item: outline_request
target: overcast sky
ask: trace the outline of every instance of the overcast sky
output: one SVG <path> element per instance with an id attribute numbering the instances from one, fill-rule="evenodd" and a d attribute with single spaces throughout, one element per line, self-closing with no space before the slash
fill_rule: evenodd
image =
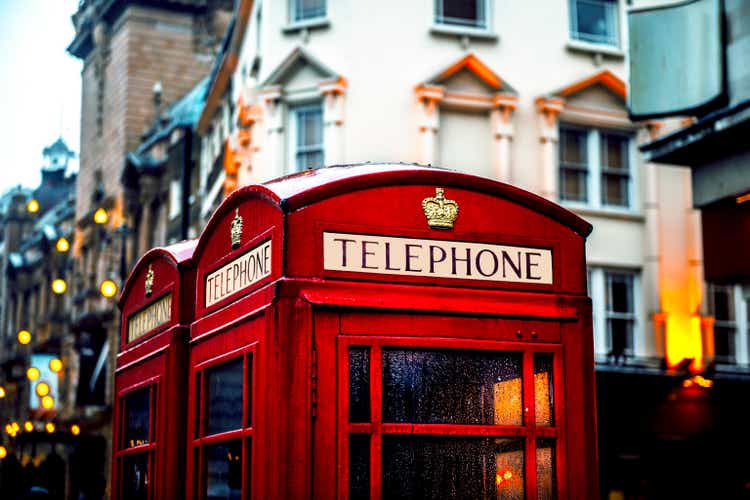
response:
<path id="1" fill-rule="evenodd" d="M 61 136 L 72 150 L 79 153 L 80 105 L 80 80 L 81 62 L 64 51 L 75 35 L 70 16 L 76 11 L 78 0 L 0 0 L 0 113 L 0 144 L 2 163 L 0 170 L 0 193 L 17 184 L 36 188 L 40 179 L 39 171 L 42 165 L 42 149 Z"/>

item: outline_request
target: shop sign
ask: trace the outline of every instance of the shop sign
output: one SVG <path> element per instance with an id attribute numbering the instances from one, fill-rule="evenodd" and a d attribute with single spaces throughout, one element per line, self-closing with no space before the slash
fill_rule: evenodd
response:
<path id="1" fill-rule="evenodd" d="M 239 292 L 251 286 L 271 274 L 271 240 L 267 240 L 208 275 L 205 280 L 205 307 L 209 307 L 229 296 Z"/>

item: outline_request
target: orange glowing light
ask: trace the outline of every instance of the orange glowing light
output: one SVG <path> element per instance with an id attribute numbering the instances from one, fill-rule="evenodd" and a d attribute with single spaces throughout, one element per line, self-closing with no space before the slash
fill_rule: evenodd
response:
<path id="1" fill-rule="evenodd" d="M 27 204 L 27 211 L 30 213 L 36 213 L 39 211 L 40 207 L 39 203 L 36 199 L 32 198 Z"/>
<path id="2" fill-rule="evenodd" d="M 13 430 L 13 432 L 17 432 L 20 431 L 20 426 L 17 421 L 16 423 L 15 421 L 11 423 L 11 426 Z"/>
<path id="3" fill-rule="evenodd" d="M 694 386 L 698 386 L 702 388 L 709 388 L 713 387 L 713 380 L 707 379 L 700 375 L 696 375 L 687 379 L 682 382 L 682 387 L 689 388 Z"/>
<path id="4" fill-rule="evenodd" d="M 40 372 L 38 368 L 34 367 L 29 367 L 31 368 L 28 368 L 26 373 L 27 377 L 30 381 L 34 381 L 38 379 L 40 375 Z"/>
<path id="5" fill-rule="evenodd" d="M 70 243 L 65 237 L 61 237 L 57 240 L 56 245 L 56 250 L 61 253 L 64 253 L 68 251 L 70 247 Z"/>
<path id="6" fill-rule="evenodd" d="M 4 459 L 7 455 L 7 450 L 5 447 L 0 445 L 0 459 Z"/>
<path id="7" fill-rule="evenodd" d="M 736 197 L 736 203 L 739 204 L 744 203 L 750 201 L 750 193 Z"/>
<path id="8" fill-rule="evenodd" d="M 93 218 L 96 224 L 103 225 L 101 224 L 106 224 L 108 222 L 109 218 L 108 214 L 106 210 L 102 208 L 98 208 L 95 212 Z"/>
<path id="9" fill-rule="evenodd" d="M 504 471 L 498 471 L 496 474 L 496 486 L 499 487 L 505 483 L 512 479 L 513 475 L 511 470 L 506 470 Z"/>
<path id="10" fill-rule="evenodd" d="M 9 422 L 7 425 L 6 423 L 5 429 L 6 433 L 10 435 L 11 434 L 13 433 L 13 428 L 11 424 Z"/>
<path id="11" fill-rule="evenodd" d="M 55 432 L 55 424 L 51 422 L 47 422 L 45 425 L 45 428 L 48 433 L 50 433 L 50 434 Z"/>
<path id="12" fill-rule="evenodd" d="M 0 399 L 4 398 L 6 396 L 6 392 L 4 388 L 5 387 L 0 386 Z"/>
<path id="13" fill-rule="evenodd" d="M 703 359 L 701 325 L 701 320 L 699 316 L 695 316 L 672 314 L 668 314 L 666 321 L 667 362 L 670 367 L 675 367 L 685 359 L 694 359 L 689 368 L 691 372 L 699 372 L 703 367 Z"/>
<path id="14" fill-rule="evenodd" d="M 72 433 L 75 437 L 76 436 L 80 434 L 80 429 L 79 425 L 75 424 L 73 424 L 70 429 L 71 435 Z"/>
<path id="15" fill-rule="evenodd" d="M 36 386 L 35 390 L 38 396 L 43 397 L 48 395 L 50 391 L 50 389 L 49 385 L 45 382 L 39 382 Z"/>
<path id="16" fill-rule="evenodd" d="M 61 360 L 57 358 L 52 358 L 54 359 L 50 360 L 49 365 L 50 370 L 56 373 L 60 372 L 62 369 L 63 365 Z"/>
<path id="17" fill-rule="evenodd" d="M 29 344 L 31 340 L 31 333 L 27 330 L 20 330 L 17 335 L 17 338 L 20 344 L 25 345 Z"/>
<path id="18" fill-rule="evenodd" d="M 49 409 L 53 408 L 54 404 L 54 398 L 48 395 L 43 397 L 42 396 L 41 403 L 42 407 L 46 409 Z"/>
<path id="19" fill-rule="evenodd" d="M 117 292 L 117 285 L 113 280 L 107 279 L 101 283 L 100 288 L 100 293 L 106 298 L 110 298 L 115 296 Z"/>
<path id="20" fill-rule="evenodd" d="M 30 421 L 26 421 L 24 424 L 24 430 L 27 432 L 31 432 L 34 430 L 34 426 L 32 422 Z"/>
<path id="21" fill-rule="evenodd" d="M 67 284 L 65 280 L 61 278 L 57 278 L 51 282 L 51 288 L 54 293 L 59 295 L 65 293 L 67 290 Z"/>

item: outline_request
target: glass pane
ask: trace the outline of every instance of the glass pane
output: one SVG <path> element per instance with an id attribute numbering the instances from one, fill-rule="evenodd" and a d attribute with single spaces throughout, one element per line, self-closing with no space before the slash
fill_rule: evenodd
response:
<path id="1" fill-rule="evenodd" d="M 604 167 L 608 169 L 615 169 L 627 172 L 628 168 L 627 146 L 629 141 L 627 137 L 602 133 L 601 136 L 601 155 Z"/>
<path id="2" fill-rule="evenodd" d="M 383 422 L 501 425 L 522 425 L 521 353 L 449 350 L 383 349 Z"/>
<path id="3" fill-rule="evenodd" d="M 122 458 L 123 473 L 122 486 L 123 498 L 136 500 L 143 499 L 145 500 L 148 496 L 148 488 L 149 484 L 148 471 L 148 453 L 137 453 L 139 454 L 128 455 Z"/>
<path id="4" fill-rule="evenodd" d="M 616 3 L 605 0 L 575 0 L 576 10 L 577 38 L 597 43 L 601 43 L 616 44 L 616 39 L 614 21 L 616 13 Z"/>
<path id="5" fill-rule="evenodd" d="M 370 436 L 365 434 L 353 434 L 349 436 L 349 500 L 370 499 Z"/>
<path id="6" fill-rule="evenodd" d="M 293 20 L 298 21 L 320 17 L 324 17 L 326 15 L 325 0 L 292 0 L 295 7 Z"/>
<path id="7" fill-rule="evenodd" d="M 713 299 L 714 301 L 713 314 L 716 320 L 722 321 L 731 321 L 734 319 L 733 308 L 733 302 L 731 294 L 731 288 L 716 286 L 718 287 L 713 287 Z"/>
<path id="8" fill-rule="evenodd" d="M 723 361 L 731 361 L 734 357 L 734 337 L 735 329 L 731 327 L 727 327 L 714 325 L 714 342 L 715 356 L 718 358 L 722 358 Z"/>
<path id="9" fill-rule="evenodd" d="M 493 438 L 384 435 L 382 445 L 383 499 L 524 499 L 524 455 L 522 439 L 497 439 Z"/>
<path id="10" fill-rule="evenodd" d="M 588 197 L 587 194 L 587 172 L 579 170 L 572 170 L 563 168 L 560 172 L 561 177 L 560 181 L 561 189 L 561 199 L 564 201 L 573 201 L 586 202 Z"/>
<path id="11" fill-rule="evenodd" d="M 537 487 L 537 498 L 540 500 L 555 500 L 559 497 L 557 495 L 556 472 L 556 456 L 555 443 L 554 439 L 537 439 L 536 449 Z"/>
<path id="12" fill-rule="evenodd" d="M 319 107 L 308 107 L 297 110 L 298 139 L 297 147 L 312 146 L 316 146 L 322 144 L 322 109 Z"/>
<path id="13" fill-rule="evenodd" d="M 608 327 L 610 334 L 611 350 L 611 354 L 616 355 L 621 355 L 626 351 L 632 351 L 632 320 L 626 319 L 620 319 L 610 318 L 608 321 Z"/>
<path id="14" fill-rule="evenodd" d="M 608 295 L 608 312 L 633 313 L 633 279 L 632 275 L 623 273 L 607 273 L 607 277 L 608 285 L 610 289 Z"/>
<path id="15" fill-rule="evenodd" d="M 370 422 L 370 383 L 369 368 L 370 352 L 369 348 L 351 348 L 349 351 L 349 420 L 352 422 Z"/>
<path id="16" fill-rule="evenodd" d="M 602 191 L 602 202 L 604 205 L 628 207 L 629 203 L 629 177 L 621 175 L 602 174 L 602 177 L 604 185 Z"/>
<path id="17" fill-rule="evenodd" d="M 480 20 L 479 3 L 484 0 L 442 0 L 443 17 L 447 19 L 448 22 L 452 21 L 458 24 L 474 25 Z"/>
<path id="18" fill-rule="evenodd" d="M 209 369 L 205 371 L 206 383 L 206 424 L 205 431 L 207 435 L 238 429 L 242 427 L 243 389 L 243 358 L 238 358 L 224 364 Z"/>
<path id="19" fill-rule="evenodd" d="M 562 128 L 560 130 L 560 147 L 561 163 L 578 166 L 587 166 L 586 143 L 586 136 L 587 132 L 581 130 Z"/>
<path id="20" fill-rule="evenodd" d="M 311 151 L 313 152 L 301 153 L 297 153 L 296 164 L 297 171 L 301 171 L 309 169 L 316 168 L 323 166 L 323 155 L 322 151 Z"/>
<path id="21" fill-rule="evenodd" d="M 242 460 L 241 441 L 234 441 L 205 447 L 205 463 L 206 499 L 240 499 L 242 491 Z"/>
<path id="22" fill-rule="evenodd" d="M 248 427 L 252 426 L 252 403 L 253 395 L 252 391 L 253 385 L 252 381 L 253 367 L 253 358 L 251 354 L 247 358 L 247 378 L 248 390 L 247 413 L 247 425 Z"/>
<path id="23" fill-rule="evenodd" d="M 553 374 L 553 355 L 550 353 L 534 353 L 534 377 L 535 399 L 535 418 L 537 426 L 554 426 L 554 397 Z"/>
<path id="24" fill-rule="evenodd" d="M 125 405 L 124 426 L 124 447 L 127 448 L 149 443 L 150 413 L 150 388 L 145 388 L 126 395 L 124 401 Z"/>

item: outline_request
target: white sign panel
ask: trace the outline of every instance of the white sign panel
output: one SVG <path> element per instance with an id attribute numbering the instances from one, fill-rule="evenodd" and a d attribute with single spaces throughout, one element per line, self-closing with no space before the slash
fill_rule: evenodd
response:
<path id="1" fill-rule="evenodd" d="M 324 232 L 323 236 L 324 270 L 446 278 L 480 280 L 502 282 L 553 284 L 552 253 L 551 249 L 453 241 Z"/>
<path id="2" fill-rule="evenodd" d="M 205 282 L 205 307 L 209 307 L 225 298 L 249 287 L 271 274 L 271 240 L 267 240 L 239 257 L 231 261 L 217 270 L 207 275 Z"/>
<path id="3" fill-rule="evenodd" d="M 127 341 L 132 342 L 150 331 L 166 323 L 170 320 L 172 307 L 172 294 L 170 293 L 142 310 L 136 313 L 128 319 Z"/>

